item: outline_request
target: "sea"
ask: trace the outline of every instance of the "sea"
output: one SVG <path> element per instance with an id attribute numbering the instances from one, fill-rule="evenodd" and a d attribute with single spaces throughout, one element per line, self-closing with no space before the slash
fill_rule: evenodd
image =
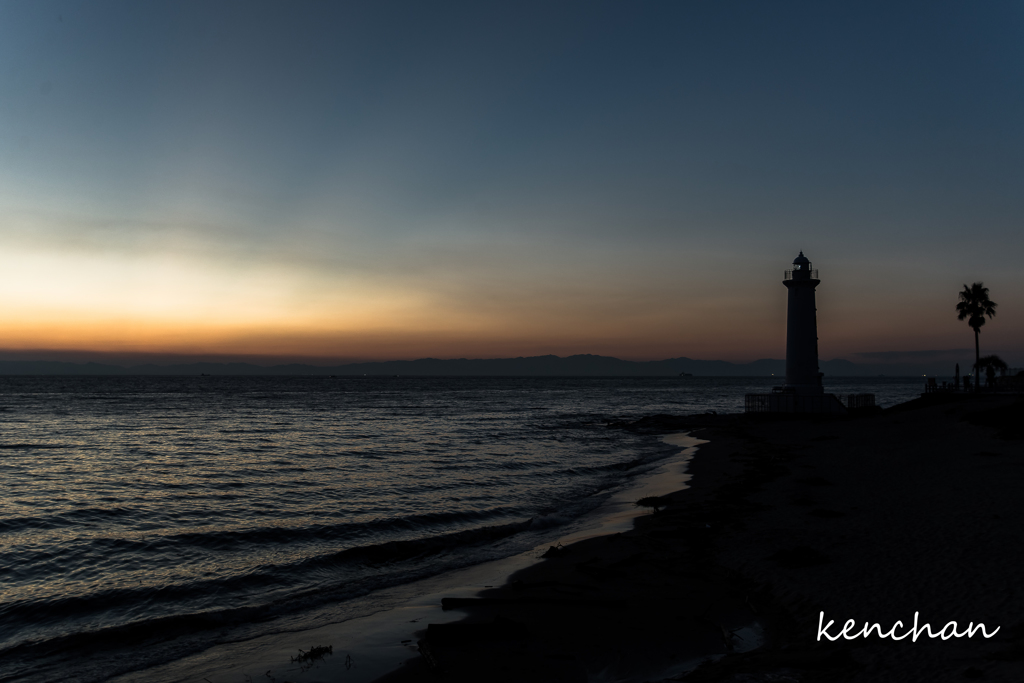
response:
<path id="1" fill-rule="evenodd" d="M 382 589 L 521 552 L 558 536 L 616 492 L 680 453 L 657 436 L 615 428 L 613 423 L 649 415 L 742 412 L 744 393 L 768 391 L 777 378 L 199 377 L 49 377 L 0 377 L 0 682 L 62 681 L 92 683 L 188 656 L 217 644 L 322 625 L 340 613 L 326 609 Z M 919 396 L 921 378 L 837 378 L 826 389 L 838 394 L 873 393 L 885 407 Z"/>

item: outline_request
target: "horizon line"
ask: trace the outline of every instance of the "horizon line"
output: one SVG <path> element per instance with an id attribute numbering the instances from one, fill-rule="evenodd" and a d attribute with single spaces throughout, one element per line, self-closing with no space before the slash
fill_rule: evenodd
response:
<path id="1" fill-rule="evenodd" d="M 677 361 L 724 364 L 734 366 L 742 366 L 763 363 L 785 363 L 783 358 L 760 358 L 750 361 L 732 361 L 721 359 L 704 359 L 681 356 L 652 360 L 633 360 L 596 354 L 583 353 L 564 356 L 553 354 L 480 358 L 439 358 L 430 356 L 410 359 L 366 360 L 352 360 L 330 361 L 315 359 L 287 360 L 274 360 L 248 357 L 212 360 L 205 359 L 193 360 L 179 356 L 162 361 L 156 359 L 132 364 L 123 360 L 69 360 L 49 358 L 30 358 L 0 359 L 0 364 L 49 364 L 83 366 L 93 365 L 126 369 L 149 367 L 216 366 L 240 365 L 249 367 L 270 369 L 297 366 L 327 369 L 351 366 L 420 363 L 473 363 L 587 359 L 637 365 L 656 364 Z M 856 366 L 911 365 L 929 364 L 928 361 L 859 362 L 840 357 L 818 361 L 821 363 L 841 362 Z M 967 353 L 973 349 L 956 349 L 945 351 L 909 352 L 875 352 L 868 354 L 851 354 L 856 356 L 883 355 L 899 356 L 936 355 L 940 353 Z M 936 359 L 929 362 L 942 362 Z"/>

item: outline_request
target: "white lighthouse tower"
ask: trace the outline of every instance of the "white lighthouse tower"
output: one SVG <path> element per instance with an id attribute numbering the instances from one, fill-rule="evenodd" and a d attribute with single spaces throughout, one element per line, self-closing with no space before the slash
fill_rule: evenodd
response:
<path id="1" fill-rule="evenodd" d="M 786 271 L 783 283 L 788 289 L 787 337 L 786 352 L 786 381 L 784 392 L 802 395 L 822 395 L 824 391 L 818 364 L 815 289 L 820 282 L 816 270 L 812 270 L 810 261 L 801 252 L 794 261 L 792 270 Z"/>
<path id="2" fill-rule="evenodd" d="M 825 394 L 818 362 L 815 289 L 820 282 L 817 271 L 811 268 L 811 263 L 801 251 L 793 263 L 792 270 L 785 271 L 783 284 L 788 288 L 786 356 L 786 381 L 784 386 L 773 387 L 771 394 L 745 394 L 745 412 L 764 413 L 817 413 L 846 414 L 849 409 L 874 409 L 874 396 L 869 394 L 850 395 L 846 406 L 834 394 Z"/>

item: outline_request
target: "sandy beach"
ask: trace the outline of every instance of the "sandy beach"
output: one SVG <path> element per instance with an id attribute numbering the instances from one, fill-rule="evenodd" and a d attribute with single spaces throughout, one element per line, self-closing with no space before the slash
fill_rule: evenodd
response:
<path id="1" fill-rule="evenodd" d="M 469 613 L 461 624 L 426 628 L 418 633 L 424 653 L 381 681 L 657 681 L 865 681 L 1024 680 L 1024 597 L 1020 592 L 1024 546 L 1024 511 L 1018 502 L 1024 485 L 1024 454 L 1019 426 L 1022 404 L 1012 397 L 984 397 L 930 405 L 912 401 L 874 416 L 845 419 L 748 420 L 740 418 L 652 418 L 630 426 L 636 429 L 690 428 L 711 442 L 701 447 L 691 466 L 692 488 L 675 494 L 666 510 L 638 519 L 634 531 L 582 541 L 552 553 L 545 561 L 516 573 L 507 585 L 449 605 Z M 915 614 L 937 634 L 953 620 L 959 632 L 981 621 L 992 636 L 930 638 L 924 630 L 917 640 L 857 636 L 866 621 L 901 636 L 913 625 Z M 853 639 L 817 637 L 821 612 L 835 637 L 849 618 L 856 622 Z M 727 654 L 688 672 L 695 655 L 717 651 Z M 736 653 L 762 635 L 765 643 L 751 652 Z"/>
<path id="2" fill-rule="evenodd" d="M 609 427 L 662 433 L 684 445 L 701 442 L 692 459 L 677 459 L 652 485 L 686 487 L 665 496 L 667 507 L 637 516 L 631 501 L 619 500 L 622 518 L 605 515 L 601 523 L 538 558 L 544 549 L 375 594 L 345 623 L 221 646 L 176 663 L 119 677 L 118 681 L 315 681 L 441 682 L 484 681 L 717 681 L 744 682 L 1024 680 L 1024 597 L 1019 587 L 1024 565 L 1024 511 L 1018 502 L 1024 486 L 1024 449 L 1019 426 L 1023 403 L 1014 397 L 985 397 L 938 403 L 913 401 L 873 415 L 849 418 L 755 419 L 741 415 L 657 416 Z M 958 632 L 981 623 L 991 636 L 929 638 L 924 622 L 937 634 L 954 620 Z M 317 645 L 333 645 L 333 653 L 301 664 L 290 657 Z M 918 613 L 920 637 L 894 640 L 912 627 Z M 629 491 L 630 496 L 661 495 L 674 488 Z M 869 637 L 858 636 L 866 622 L 880 625 Z M 838 635 L 851 618 L 856 623 L 844 639 Z M 818 637 L 821 614 L 827 636 Z"/>
<path id="3" fill-rule="evenodd" d="M 332 617 L 305 615 L 326 624 L 313 628 L 292 628 L 249 639 L 231 640 L 166 663 L 115 677 L 110 683 L 181 683 L 186 681 L 239 682 L 261 678 L 292 683 L 321 683 L 329 681 L 368 683 L 420 657 L 417 644 L 427 624 L 439 625 L 461 621 L 467 614 L 463 609 L 443 609 L 442 601 L 477 598 L 484 590 L 507 583 L 516 572 L 538 564 L 548 544 L 515 555 L 436 575 L 430 578 L 378 590 L 339 606 L 325 605 Z M 633 530 L 635 520 L 647 514 L 633 502 L 645 496 L 661 496 L 685 489 L 691 476 L 687 470 L 692 456 L 705 441 L 681 432 L 662 434 L 657 430 L 667 453 L 676 451 L 642 476 L 631 480 L 592 511 L 566 525 L 553 528 L 550 542 L 567 547 L 581 540 L 609 536 Z M 331 646 L 332 650 L 323 656 L 302 661 L 300 654 Z"/>

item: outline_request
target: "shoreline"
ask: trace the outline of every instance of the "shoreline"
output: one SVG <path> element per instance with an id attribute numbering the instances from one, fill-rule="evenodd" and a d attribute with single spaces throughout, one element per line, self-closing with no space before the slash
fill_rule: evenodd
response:
<path id="1" fill-rule="evenodd" d="M 582 539 L 513 574 L 505 585 L 480 592 L 476 601 L 459 601 L 464 617 L 451 631 L 464 627 L 461 635 L 443 637 L 436 645 L 430 628 L 420 632 L 420 652 L 430 651 L 381 679 L 376 683 L 409 683 L 423 681 L 664 681 L 696 668 L 702 661 L 762 645 L 764 613 L 751 606 L 749 591 L 709 562 L 708 550 L 722 518 L 713 514 L 679 523 L 682 506 L 696 510 L 706 505 L 714 491 L 739 475 L 716 454 L 730 449 L 734 443 L 722 433 L 701 444 L 695 456 L 686 465 L 695 485 L 662 495 L 671 502 L 664 511 L 635 517 L 633 529 Z M 622 427 L 661 433 L 689 426 L 689 437 L 702 437 L 709 425 L 732 423 L 735 417 L 698 415 L 685 418 L 649 417 Z M 472 632 L 501 623 L 521 625 L 528 638 L 479 639 Z M 427 658 L 435 660 L 442 672 L 427 664 Z"/>
<path id="2" fill-rule="evenodd" d="M 659 513 L 638 516 L 632 530 L 579 540 L 537 563 L 532 558 L 510 576 L 479 565 L 454 574 L 481 572 L 465 590 L 439 580 L 419 604 L 401 606 L 423 610 L 402 643 L 380 683 L 487 681 L 729 681 L 824 682 L 1024 680 L 1024 597 L 1018 593 L 1019 566 L 1024 566 L 1024 509 L 1016 502 L 1024 485 L 1024 455 L 1018 423 L 1024 404 L 1017 397 L 983 396 L 960 402 L 912 401 L 874 415 L 841 420 L 807 417 L 779 420 L 753 420 L 732 416 L 652 417 L 623 426 L 650 432 L 690 428 L 693 436 L 709 439 L 687 466 L 693 485 L 668 495 L 672 503 Z M 840 626 L 846 619 L 889 625 L 913 620 L 916 611 L 938 631 L 951 620 L 1001 628 L 991 639 L 854 640 L 815 638 L 821 611 Z M 301 675 L 273 673 L 278 681 L 370 680 L 344 668 L 337 644 L 333 655 Z M 274 635 L 279 650 L 316 645 L 304 633 Z M 439 604 L 444 598 L 485 598 L 444 612 Z M 445 671 L 439 678 L 422 656 L 423 649 Z M 144 670 L 114 680 L 151 680 Z M 236 678 L 195 676 L 178 680 L 232 681 Z M 378 617 L 393 622 L 400 612 Z M 754 640 L 761 646 L 741 653 Z M 707 659 L 716 648 L 723 656 Z"/>
<path id="3" fill-rule="evenodd" d="M 463 612 L 442 610 L 441 601 L 445 597 L 472 598 L 488 588 L 505 583 L 512 574 L 542 561 L 541 556 L 551 544 L 568 545 L 592 538 L 631 530 L 634 518 L 649 514 L 632 503 L 643 496 L 660 496 L 686 489 L 690 475 L 686 469 L 698 445 L 707 443 L 680 433 L 665 434 L 661 440 L 679 450 L 570 525 L 571 529 L 534 548 L 505 558 L 491 560 L 370 593 L 352 601 L 352 618 L 312 628 L 281 632 L 230 643 L 223 643 L 173 661 L 109 678 L 107 683 L 169 683 L 183 681 L 240 682 L 267 676 L 292 683 L 341 680 L 351 683 L 369 683 L 400 670 L 405 663 L 420 656 L 416 648 L 417 634 L 427 623 L 451 623 L 463 619 Z M 290 659 L 317 646 L 332 646 L 333 654 L 313 661 L 308 669 Z"/>
<path id="4" fill-rule="evenodd" d="M 438 678 L 421 658 L 380 683 L 424 681 L 727 681 L 826 682 L 1024 680 L 1024 599 L 1019 590 L 1019 567 L 1024 566 L 1024 511 L 1017 501 L 1024 486 L 1024 450 L 1020 440 L 1024 403 L 1012 396 L 981 396 L 962 401 L 913 401 L 874 415 L 842 420 L 807 417 L 778 420 L 705 420 L 709 441 L 691 463 L 694 485 L 662 512 L 637 519 L 635 531 L 574 544 L 562 553 L 516 574 L 510 583 L 481 595 L 493 599 L 470 610 L 461 637 L 443 637 L 432 647 L 430 629 L 423 633 L 434 658 L 447 671 Z M 913 623 L 917 612 L 938 631 L 952 621 L 986 624 L 993 637 L 905 640 L 816 638 L 821 611 L 838 622 Z M 673 654 L 680 663 L 684 644 L 717 635 L 727 653 L 690 671 L 651 667 L 649 661 Z M 598 590 L 575 593 L 588 599 L 621 600 L 625 606 L 615 610 L 545 601 L 555 588 L 587 582 Z M 762 646 L 740 654 L 736 626 L 745 607 L 765 629 Z M 651 418 L 635 426 L 649 428 L 681 426 L 692 418 Z M 490 624 L 492 638 L 472 637 L 474 628 L 484 633 Z"/>

